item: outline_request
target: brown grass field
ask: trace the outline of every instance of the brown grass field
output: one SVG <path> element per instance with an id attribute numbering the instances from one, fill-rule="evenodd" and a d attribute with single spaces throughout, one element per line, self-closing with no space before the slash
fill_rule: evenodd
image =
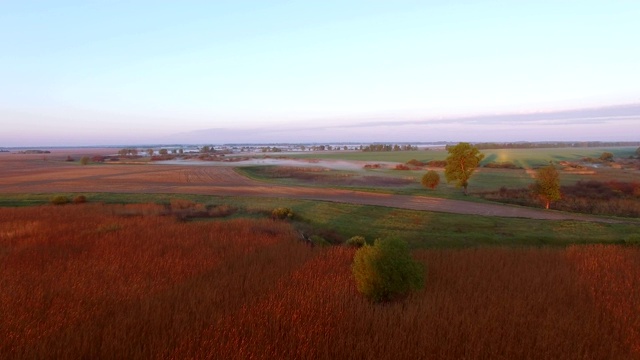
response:
<path id="1" fill-rule="evenodd" d="M 0 154 L 0 193 L 108 192 L 113 193 L 178 193 L 211 195 L 281 197 L 340 202 L 365 205 L 372 205 L 454 213 L 509 217 L 562 220 L 567 219 L 611 222 L 615 220 L 577 214 L 548 211 L 532 208 L 495 204 L 471 202 L 421 196 L 399 195 L 317 187 L 289 186 L 276 185 L 252 180 L 237 173 L 231 166 L 217 166 L 161 165 L 139 161 L 133 163 L 97 164 L 83 166 L 75 162 L 63 161 L 71 150 L 58 150 L 46 155 Z M 74 156 L 105 154 L 115 151 L 112 149 L 75 149 Z"/>
<path id="2" fill-rule="evenodd" d="M 367 302 L 356 290 L 350 269 L 354 249 L 345 247 L 312 248 L 303 243 L 288 223 L 268 220 L 240 220 L 197 222 L 182 222 L 171 216 L 160 216 L 159 205 L 115 205 L 85 204 L 0 209 L 0 359 L 75 358 L 351 359 L 640 359 L 640 249 L 636 247 L 592 246 L 562 248 L 488 248 L 453 250 L 420 250 L 413 255 L 428 268 L 426 288 L 402 302 L 378 305 Z"/>

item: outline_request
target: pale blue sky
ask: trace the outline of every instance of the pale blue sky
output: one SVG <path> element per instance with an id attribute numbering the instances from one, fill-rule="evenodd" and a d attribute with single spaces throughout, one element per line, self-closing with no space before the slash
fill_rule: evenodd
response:
<path id="1" fill-rule="evenodd" d="M 552 114 L 546 122 L 494 121 L 468 123 L 460 119 L 472 115 L 513 114 L 640 103 L 640 1 L 398 1 L 22 1 L 0 1 L 0 146 L 116 144 L 189 141 L 189 132 L 212 129 L 211 142 L 328 141 L 397 141 L 640 140 L 640 113 L 622 118 L 604 118 L 599 121 L 554 122 Z M 373 122 L 384 122 L 385 126 L 367 126 Z"/>

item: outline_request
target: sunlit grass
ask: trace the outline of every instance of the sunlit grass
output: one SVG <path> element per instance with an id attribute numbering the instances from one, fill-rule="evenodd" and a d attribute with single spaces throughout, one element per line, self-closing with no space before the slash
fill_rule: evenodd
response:
<path id="1" fill-rule="evenodd" d="M 379 206 L 356 205 L 332 202 L 277 198 L 233 197 L 175 194 L 128 194 L 86 193 L 88 203 L 144 203 L 151 202 L 165 204 L 176 198 L 189 200 L 209 206 L 220 205 L 228 205 L 240 209 L 230 218 L 252 218 L 267 217 L 275 207 L 289 207 L 295 212 L 297 221 L 319 229 L 334 231 L 342 235 L 344 239 L 357 235 L 363 235 L 370 241 L 378 237 L 397 237 L 408 242 L 414 247 L 466 247 L 502 245 L 507 246 L 540 245 L 564 246 L 577 243 L 623 243 L 634 240 L 629 236 L 636 233 L 638 224 L 629 219 L 630 224 L 612 224 L 575 221 L 554 221 L 452 214 L 391 208 Z M 47 204 L 52 195 L 39 194 L 5 195 L 0 196 L 0 206 Z M 62 194 L 71 197 L 75 194 Z"/>

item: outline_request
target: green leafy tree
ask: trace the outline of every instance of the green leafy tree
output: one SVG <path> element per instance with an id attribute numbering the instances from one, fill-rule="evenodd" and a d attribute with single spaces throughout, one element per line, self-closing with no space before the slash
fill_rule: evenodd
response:
<path id="1" fill-rule="evenodd" d="M 465 195 L 467 194 L 468 182 L 470 178 L 484 156 L 477 148 L 466 142 L 462 142 L 454 146 L 446 147 L 449 154 L 446 160 L 445 175 L 447 182 L 456 181 L 456 187 L 462 187 Z"/>
<path id="2" fill-rule="evenodd" d="M 433 190 L 434 189 L 439 185 L 440 181 L 440 177 L 438 173 L 437 172 L 433 170 L 429 170 L 426 174 L 424 174 L 421 180 L 421 184 L 425 187 Z"/>
<path id="3" fill-rule="evenodd" d="M 82 158 L 81 156 L 80 163 L 82 165 L 88 165 L 90 162 L 90 158 L 87 156 L 83 156 Z"/>
<path id="4" fill-rule="evenodd" d="M 540 198 L 545 205 L 545 209 L 549 209 L 551 202 L 559 200 L 561 197 L 559 174 L 553 165 L 551 164 L 537 170 L 536 176 L 536 180 L 532 187 L 534 194 Z"/>
<path id="5" fill-rule="evenodd" d="M 356 252 L 352 266 L 352 271 L 356 281 L 357 289 L 368 298 L 375 302 L 391 301 L 407 296 L 410 292 L 424 287 L 424 268 L 422 264 L 412 259 L 407 243 L 396 239 L 378 240 L 372 245 L 361 246 Z"/>

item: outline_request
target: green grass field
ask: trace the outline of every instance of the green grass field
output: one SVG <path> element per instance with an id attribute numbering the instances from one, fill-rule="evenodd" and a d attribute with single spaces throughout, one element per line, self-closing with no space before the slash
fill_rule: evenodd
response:
<path id="1" fill-rule="evenodd" d="M 485 156 L 482 165 L 491 162 L 502 162 L 509 161 L 526 168 L 548 164 L 551 161 L 576 161 L 586 157 L 598 158 L 604 151 L 613 153 L 615 158 L 626 158 L 634 154 L 638 147 L 618 147 L 614 148 L 553 148 L 531 149 L 490 149 L 481 151 Z M 369 152 L 354 151 L 346 152 L 325 152 L 319 151 L 311 153 L 290 155 L 290 157 L 341 160 L 380 162 L 394 162 L 405 163 L 412 159 L 423 161 L 438 160 L 444 160 L 447 156 L 447 151 L 443 149 L 413 151 Z"/>
<path id="2" fill-rule="evenodd" d="M 369 242 L 379 238 L 395 237 L 407 241 L 413 248 L 446 248 L 488 246 L 566 246 L 572 244 L 608 243 L 617 244 L 640 244 L 640 235 L 637 235 L 638 223 L 612 224 L 571 221 L 551 221 L 463 215 L 418 211 L 372 206 L 355 205 L 318 201 L 272 198 L 231 197 L 173 194 L 126 194 L 92 193 L 86 195 L 89 202 L 120 203 L 169 203 L 171 199 L 185 199 L 207 205 L 230 205 L 240 210 L 232 217 L 265 217 L 276 207 L 290 207 L 296 215 L 296 222 L 319 231 L 334 231 L 345 239 L 357 235 L 365 236 Z M 46 205 L 55 194 L 0 195 L 0 206 L 23 206 Z M 73 198 L 76 194 L 61 194 Z"/>
<path id="3" fill-rule="evenodd" d="M 621 147 L 617 148 L 560 148 L 538 149 L 506 149 L 482 150 L 485 157 L 480 166 L 493 162 L 510 162 L 524 169 L 509 170 L 505 169 L 479 168 L 469 182 L 469 193 L 474 193 L 498 190 L 502 187 L 511 188 L 526 188 L 534 181 L 531 172 L 526 170 L 546 165 L 550 162 L 577 161 L 587 157 L 597 158 L 605 151 L 613 153 L 615 158 L 624 159 L 635 154 L 636 147 Z M 413 179 L 413 184 L 398 186 L 358 186 L 330 185 L 319 182 L 312 182 L 291 178 L 273 178 L 266 176 L 260 167 L 245 167 L 237 170 L 242 174 L 257 180 L 286 185 L 352 188 L 360 190 L 401 194 L 429 194 L 429 196 L 462 199 L 461 191 L 452 184 L 447 184 L 444 177 L 443 169 L 435 169 L 441 175 L 441 184 L 435 191 L 429 191 L 422 188 L 419 182 L 425 171 L 403 171 L 384 169 L 345 171 L 330 170 L 324 173 L 326 177 L 343 175 L 350 176 L 378 176 Z M 377 162 L 390 162 L 405 163 L 412 159 L 427 162 L 433 160 L 444 160 L 448 154 L 443 150 L 382 152 L 316 152 L 308 154 L 297 154 L 290 157 L 356 161 L 363 161 L 373 164 Z M 561 171 L 561 185 L 571 185 L 578 181 L 592 180 L 605 181 L 614 180 L 632 182 L 638 180 L 638 172 L 599 167 L 592 169 L 593 174 L 581 174 Z"/>

